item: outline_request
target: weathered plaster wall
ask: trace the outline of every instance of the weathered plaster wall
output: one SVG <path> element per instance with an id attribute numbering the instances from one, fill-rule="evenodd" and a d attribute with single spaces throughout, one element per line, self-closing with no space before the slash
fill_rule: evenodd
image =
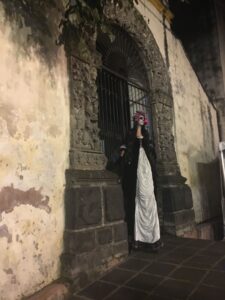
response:
<path id="1" fill-rule="evenodd" d="M 149 0 L 139 0 L 137 5 L 136 6 L 136 7 L 140 13 L 141 13 L 144 18 L 156 41 L 163 57 L 165 59 L 164 35 L 163 21 L 163 17 L 162 16 L 155 7 L 151 4 Z M 167 21 L 166 24 L 168 25 Z"/>
<path id="2" fill-rule="evenodd" d="M 0 260 L 0 300 L 12 300 L 21 299 L 22 296 L 32 294 L 58 277 L 60 270 L 60 262 L 59 257 L 62 252 L 63 243 L 62 239 L 64 227 L 64 196 L 65 170 L 68 165 L 69 141 L 69 110 L 67 65 L 63 47 L 59 48 L 53 45 L 51 50 L 54 55 L 54 64 L 50 65 L 51 52 L 48 52 L 49 60 L 40 54 L 42 49 L 39 44 L 33 41 L 34 37 L 33 33 L 27 22 L 21 16 L 22 23 L 15 22 L 4 13 L 4 2 L 0 2 L 0 122 L 0 247 L 1 251 Z"/>
<path id="3" fill-rule="evenodd" d="M 163 29 L 163 20 L 159 13 L 148 0 L 140 0 L 137 9 L 141 12 L 154 36 L 164 59 L 168 67 L 170 75 L 172 87 L 174 103 L 174 133 L 176 148 L 176 152 L 182 175 L 187 178 L 187 184 L 191 187 L 193 198 L 196 221 L 198 223 L 218 215 L 220 212 L 220 208 L 218 168 L 216 159 L 217 155 L 218 139 L 218 127 L 216 114 L 215 110 L 209 101 L 181 45 L 180 41 L 173 36 L 170 30 L 170 26 L 166 21 L 166 30 Z"/>
<path id="4" fill-rule="evenodd" d="M 196 222 L 201 222 L 216 216 L 220 215 L 219 172 L 217 157 L 218 145 L 219 140 L 218 133 L 218 128 L 216 112 L 214 108 L 210 103 L 195 74 L 185 55 L 184 51 L 179 42 L 168 32 L 168 38 L 170 65 L 170 73 L 174 99 L 174 112 L 175 114 L 174 131 L 176 143 L 176 150 L 182 174 L 186 178 L 188 183 L 191 187 L 192 191 Z"/>

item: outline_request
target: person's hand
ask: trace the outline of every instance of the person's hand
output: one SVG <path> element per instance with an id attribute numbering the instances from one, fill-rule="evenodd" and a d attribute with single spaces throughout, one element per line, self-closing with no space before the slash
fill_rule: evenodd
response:
<path id="1" fill-rule="evenodd" d="M 121 150 L 120 153 L 120 157 L 123 157 L 125 153 L 125 150 Z"/>
<path id="2" fill-rule="evenodd" d="M 125 145 L 121 145 L 120 148 L 120 152 L 119 150 L 120 154 L 120 157 L 123 157 L 125 153 L 126 149 L 126 146 Z"/>

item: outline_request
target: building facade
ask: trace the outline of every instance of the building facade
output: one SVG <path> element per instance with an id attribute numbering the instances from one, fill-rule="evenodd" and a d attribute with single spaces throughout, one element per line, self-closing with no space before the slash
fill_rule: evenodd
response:
<path id="1" fill-rule="evenodd" d="M 171 29 L 172 16 L 167 2 L 140 0 L 134 6 L 125 0 L 121 8 L 108 1 L 103 12 L 110 28 L 113 39 L 95 30 L 82 32 L 82 40 L 78 37 L 73 25 L 76 20 L 76 11 L 69 10 L 64 1 L 35 1 L 31 3 L 16 0 L 10 2 L 1 0 L 0 5 L 1 21 L 0 25 L 1 53 L 0 92 L 1 102 L 0 112 L 1 128 L 1 179 L 0 206 L 1 212 L 0 237 L 1 249 L 0 292 L 2 299 L 13 300 L 30 295 L 62 276 L 73 282 L 73 288 L 80 288 L 100 273 L 116 264 L 127 256 L 127 236 L 124 218 L 122 189 L 116 175 L 107 169 L 117 147 L 122 140 L 126 130 L 131 126 L 132 113 L 137 109 L 144 109 L 149 116 L 151 126 L 149 130 L 153 139 L 157 156 L 157 200 L 162 231 L 181 236 L 207 237 L 196 225 L 221 215 L 219 184 L 219 173 L 217 160 L 219 136 L 217 112 L 194 70 L 180 42 L 174 35 Z M 60 34 L 58 25 L 64 12 L 71 25 L 65 28 L 62 47 L 55 43 Z"/>

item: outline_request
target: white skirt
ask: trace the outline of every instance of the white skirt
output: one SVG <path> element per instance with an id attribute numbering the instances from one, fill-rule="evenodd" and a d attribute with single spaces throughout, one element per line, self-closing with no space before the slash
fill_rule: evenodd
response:
<path id="1" fill-rule="evenodd" d="M 134 236 L 135 240 L 148 243 L 154 243 L 160 239 L 160 231 L 158 214 L 157 210 L 157 206 L 154 193 L 154 187 L 151 168 L 150 164 L 143 147 L 140 147 L 139 152 L 137 175 L 136 193 L 135 202 L 135 215 Z"/>

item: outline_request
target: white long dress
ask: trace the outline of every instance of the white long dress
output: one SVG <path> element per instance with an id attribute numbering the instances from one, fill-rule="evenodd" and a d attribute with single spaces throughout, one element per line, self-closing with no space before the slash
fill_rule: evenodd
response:
<path id="1" fill-rule="evenodd" d="M 154 243 L 160 239 L 160 231 L 156 200 L 155 201 L 154 188 L 151 166 L 147 157 L 145 151 L 141 145 L 140 145 L 138 162 L 137 175 L 136 193 L 135 202 L 135 213 L 134 236 L 135 240 L 148 243 Z"/>

